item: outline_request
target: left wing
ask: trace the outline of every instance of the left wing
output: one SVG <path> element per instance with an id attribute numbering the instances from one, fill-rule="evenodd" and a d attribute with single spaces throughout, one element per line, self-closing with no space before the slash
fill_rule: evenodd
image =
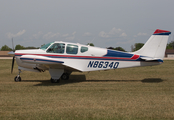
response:
<path id="1" fill-rule="evenodd" d="M 61 69 L 59 68 L 69 71 L 80 71 L 80 70 L 73 67 L 69 66 L 65 64 L 64 65 L 64 61 L 60 61 L 60 60 L 56 58 L 52 58 L 43 56 L 33 55 L 22 55 L 20 58 L 21 61 L 25 63 L 33 64 L 37 64 L 37 67 L 40 67 L 42 69 L 47 69 L 45 68 L 50 69 L 48 68 L 57 69 Z"/>

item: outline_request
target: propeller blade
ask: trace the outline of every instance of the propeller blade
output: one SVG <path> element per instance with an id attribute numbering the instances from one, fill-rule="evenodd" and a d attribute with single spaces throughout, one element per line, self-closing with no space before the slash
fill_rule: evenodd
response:
<path id="1" fill-rule="evenodd" d="M 15 59 L 15 51 L 14 47 L 13 38 L 12 39 L 12 47 L 13 51 L 9 52 L 8 54 L 13 57 L 12 62 L 11 73 L 12 75 L 14 65 Z"/>
<path id="2" fill-rule="evenodd" d="M 13 37 L 12 39 L 12 44 L 13 52 L 15 52 L 13 40 Z"/>
<path id="3" fill-rule="evenodd" d="M 13 71 L 14 64 L 15 58 L 15 57 L 13 57 L 11 70 L 11 74 Z"/>

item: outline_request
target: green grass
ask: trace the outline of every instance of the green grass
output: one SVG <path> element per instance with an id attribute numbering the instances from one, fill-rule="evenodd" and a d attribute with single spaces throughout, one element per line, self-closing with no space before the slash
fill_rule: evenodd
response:
<path id="1" fill-rule="evenodd" d="M 161 65 L 157 66 L 153 66 L 112 70 L 106 71 L 101 71 L 89 72 L 81 73 L 75 72 L 70 76 L 70 80 L 66 81 L 59 81 L 61 82 L 56 84 L 50 83 L 50 76 L 48 72 L 41 73 L 27 72 L 21 72 L 22 82 L 14 82 L 14 77 L 18 74 L 17 65 L 15 64 L 14 70 L 13 74 L 10 74 L 11 64 L 11 60 L 0 60 L 0 119 L 24 120 L 28 119 L 43 120 L 59 119 L 66 120 L 115 120 L 115 119 L 128 120 L 140 119 L 144 120 L 148 119 L 152 120 L 161 119 L 174 119 L 174 61 L 166 61 Z"/>

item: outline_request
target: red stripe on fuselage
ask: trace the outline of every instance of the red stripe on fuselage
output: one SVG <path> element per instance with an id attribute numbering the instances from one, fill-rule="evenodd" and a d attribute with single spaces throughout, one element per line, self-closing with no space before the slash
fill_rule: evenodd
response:
<path id="1" fill-rule="evenodd" d="M 39 56 L 52 57 L 58 57 L 69 58 L 73 57 L 71 58 L 78 58 L 76 59 L 80 58 L 84 58 L 83 59 L 87 58 L 87 59 L 89 58 L 96 59 L 94 58 L 98 59 L 96 58 L 101 59 L 111 59 L 116 60 L 114 59 L 127 60 L 137 60 L 139 57 L 140 56 L 135 54 L 130 58 L 116 57 L 102 57 L 88 56 L 77 56 L 73 55 L 75 56 L 71 55 L 57 55 L 43 54 L 36 54 L 24 53 L 26 54 L 20 53 L 15 53 L 16 56 L 21 55 L 19 56 L 26 55 L 35 55 Z"/>
<path id="2" fill-rule="evenodd" d="M 134 60 L 138 59 L 139 57 L 139 55 L 134 54 L 131 59 Z"/>

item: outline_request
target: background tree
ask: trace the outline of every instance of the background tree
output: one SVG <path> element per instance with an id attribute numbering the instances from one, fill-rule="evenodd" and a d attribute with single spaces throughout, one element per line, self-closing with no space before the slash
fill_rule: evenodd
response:
<path id="1" fill-rule="evenodd" d="M 121 51 L 126 52 L 122 47 L 117 47 L 115 48 L 111 47 L 106 48 L 109 49 Z"/>
<path id="2" fill-rule="evenodd" d="M 25 47 L 25 49 L 39 49 L 39 47 L 38 47 L 28 46 L 30 47 Z"/>
<path id="3" fill-rule="evenodd" d="M 93 43 L 89 43 L 86 45 L 93 46 L 95 45 Z"/>
<path id="4" fill-rule="evenodd" d="M 111 47 L 106 48 L 108 49 L 115 50 L 113 49 L 115 48 Z"/>
<path id="5" fill-rule="evenodd" d="M 18 45 L 15 46 L 15 50 L 29 49 L 39 49 L 39 47 L 32 47 L 34 46 L 25 47 L 18 44 Z M 5 45 L 1 47 L 0 51 L 12 51 L 12 48 L 10 48 L 6 45 Z"/>
<path id="6" fill-rule="evenodd" d="M 6 45 L 5 45 L 1 47 L 3 48 L 0 49 L 2 51 L 11 51 L 13 50 Z"/>
<path id="7" fill-rule="evenodd" d="M 174 41 L 171 41 L 171 42 L 167 44 L 167 48 L 165 49 L 174 49 Z"/>
<path id="8" fill-rule="evenodd" d="M 44 43 L 42 46 L 41 44 L 41 47 L 45 45 Z"/>
<path id="9" fill-rule="evenodd" d="M 133 50 L 134 51 L 136 51 L 143 47 L 144 43 L 135 43 Z"/>
<path id="10" fill-rule="evenodd" d="M 15 50 L 20 50 L 25 49 L 25 47 L 18 44 L 18 45 L 15 46 Z"/>
<path id="11" fill-rule="evenodd" d="M 118 47 L 114 48 L 114 50 L 116 50 L 126 52 L 122 47 Z"/>

